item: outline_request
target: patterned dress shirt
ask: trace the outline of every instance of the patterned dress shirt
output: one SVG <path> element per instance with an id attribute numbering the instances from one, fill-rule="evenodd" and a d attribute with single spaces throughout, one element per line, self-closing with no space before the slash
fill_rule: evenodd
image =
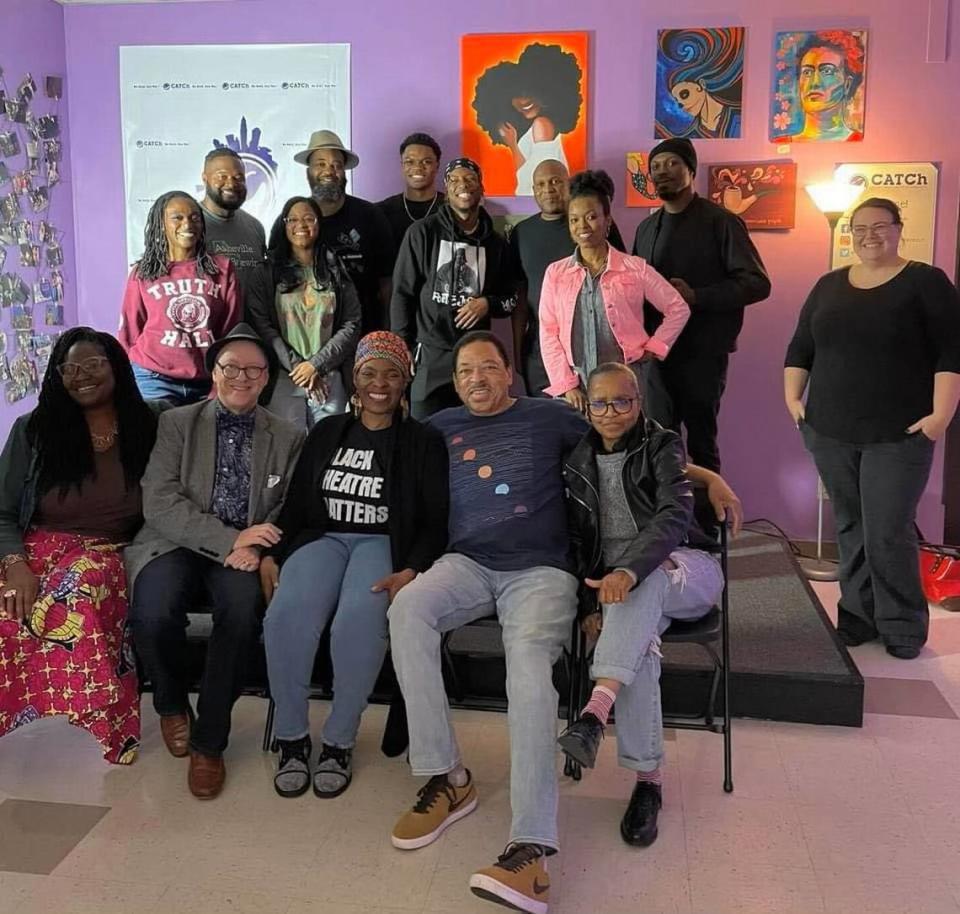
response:
<path id="1" fill-rule="evenodd" d="M 216 470 L 210 511 L 224 523 L 239 530 L 246 529 L 248 522 L 255 410 L 243 415 L 234 414 L 218 403 L 216 415 Z"/>

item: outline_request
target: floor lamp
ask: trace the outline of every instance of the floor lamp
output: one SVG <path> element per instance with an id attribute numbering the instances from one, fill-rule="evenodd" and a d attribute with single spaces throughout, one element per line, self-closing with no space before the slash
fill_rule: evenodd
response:
<path id="1" fill-rule="evenodd" d="M 827 219 L 830 229 L 829 268 L 832 270 L 836 231 L 840 220 L 861 194 L 863 190 L 862 186 L 834 181 L 806 185 L 805 189 L 817 207 Z M 802 558 L 799 563 L 804 574 L 809 580 L 828 581 L 836 581 L 838 577 L 838 563 L 823 558 L 823 536 L 824 502 L 828 499 L 822 481 L 818 476 L 817 495 L 818 504 L 816 554 L 815 558 Z"/>

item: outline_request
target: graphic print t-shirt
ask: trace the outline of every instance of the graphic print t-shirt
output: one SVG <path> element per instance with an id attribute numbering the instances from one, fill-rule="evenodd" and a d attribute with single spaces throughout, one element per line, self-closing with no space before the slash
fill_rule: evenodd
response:
<path id="1" fill-rule="evenodd" d="M 433 301 L 439 304 L 446 305 L 455 310 L 462 306 L 468 299 L 480 296 L 484 285 L 486 265 L 486 249 L 470 242 L 441 240 L 438 253 L 437 268 L 433 285 Z"/>
<path id="2" fill-rule="evenodd" d="M 168 274 L 153 280 L 139 278 L 135 266 L 129 276 L 123 302 L 118 338 L 133 363 L 164 376 L 184 380 L 209 378 L 204 363 L 206 350 L 213 342 L 228 333 L 240 319 L 241 299 L 233 265 L 225 256 L 211 255 L 218 270 L 217 276 L 205 275 L 198 276 L 195 261 L 172 262 Z"/>
<path id="3" fill-rule="evenodd" d="M 327 528 L 329 532 L 345 533 L 388 534 L 390 470 L 390 456 L 393 452 L 394 428 L 375 431 L 368 430 L 359 422 L 355 422 L 347 432 L 321 478 L 321 489 L 325 502 L 329 521 Z"/>
<path id="4" fill-rule="evenodd" d="M 387 327 L 387 316 L 379 298 L 379 279 L 391 277 L 396 254 L 390 226 L 382 212 L 373 203 L 348 195 L 343 205 L 336 213 L 323 219 L 320 226 L 320 236 L 323 243 L 341 259 L 354 283 L 360 300 L 362 312 L 362 330 L 363 334 Z"/>
<path id="5" fill-rule="evenodd" d="M 428 419 L 445 436 L 450 460 L 449 550 L 468 556 L 488 568 L 499 571 L 520 570 L 544 565 L 569 570 L 567 522 L 562 466 L 565 459 L 589 428 L 583 417 L 564 402 L 520 397 L 513 406 L 498 415 L 486 417 L 472 416 L 465 407 L 443 410 Z"/>

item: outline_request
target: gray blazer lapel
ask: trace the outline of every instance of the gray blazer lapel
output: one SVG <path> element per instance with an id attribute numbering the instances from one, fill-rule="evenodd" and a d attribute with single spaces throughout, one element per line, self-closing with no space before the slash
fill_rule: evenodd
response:
<path id="1" fill-rule="evenodd" d="M 185 444 L 185 456 L 189 461 L 190 467 L 188 472 L 192 471 L 195 480 L 196 490 L 202 499 L 201 508 L 205 511 L 209 510 L 212 501 L 215 478 L 217 451 L 216 409 L 216 400 L 210 400 L 200 411 L 194 427 L 194 441 Z"/>
<path id="2" fill-rule="evenodd" d="M 255 418 L 250 485 L 249 508 L 249 526 L 258 522 L 261 495 L 266 483 L 266 475 L 270 462 L 273 445 L 273 438 L 267 411 L 257 406 Z"/>

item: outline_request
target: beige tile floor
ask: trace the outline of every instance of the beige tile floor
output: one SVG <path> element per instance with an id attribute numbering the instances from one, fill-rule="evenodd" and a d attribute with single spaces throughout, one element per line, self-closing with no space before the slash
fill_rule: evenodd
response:
<path id="1" fill-rule="evenodd" d="M 851 652 L 867 680 L 868 710 L 862 730 L 742 720 L 735 728 L 735 794 L 721 791 L 721 738 L 679 731 L 666 741 L 665 801 L 659 841 L 646 851 L 623 846 L 616 828 L 632 783 L 616 766 L 613 740 L 605 741 L 598 767 L 577 784 L 562 780 L 560 814 L 562 853 L 552 861 L 552 913 L 565 914 L 960 914 L 960 648 L 960 617 L 934 610 L 930 644 L 916 662 L 896 661 L 872 644 Z M 433 846 L 412 854 L 393 850 L 387 836 L 394 819 L 413 799 L 416 787 L 401 760 L 386 760 L 378 750 L 385 709 L 372 707 L 363 721 L 354 786 L 339 800 L 281 800 L 269 786 L 274 758 L 259 751 L 264 704 L 246 697 L 236 707 L 226 791 L 216 802 L 199 803 L 186 794 L 186 764 L 165 754 L 152 712 L 145 711 L 143 752 L 131 768 L 107 767 L 89 736 L 57 720 L 33 724 L 0 741 L 0 914 L 126 914 L 134 910 L 148 914 L 380 914 L 467 914 L 500 910 L 471 896 L 465 884 L 472 870 L 492 862 L 507 837 L 509 812 L 506 720 L 500 715 L 461 711 L 455 715 L 464 753 L 478 780 L 481 806 Z M 40 801 L 34 827 L 18 825 L 29 805 L 4 801 Z M 835 601 L 835 585 L 816 585 L 828 611 Z M 327 709 L 317 702 L 312 709 L 317 726 Z"/>

